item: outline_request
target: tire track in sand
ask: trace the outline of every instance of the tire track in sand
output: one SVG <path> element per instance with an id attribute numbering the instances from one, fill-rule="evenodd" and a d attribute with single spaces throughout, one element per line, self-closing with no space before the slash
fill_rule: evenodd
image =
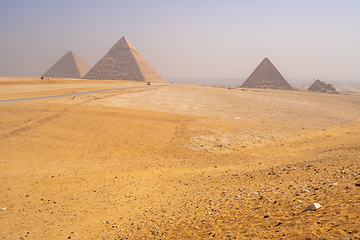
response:
<path id="1" fill-rule="evenodd" d="M 8 133 L 2 134 L 0 140 L 3 140 L 9 138 L 13 136 L 16 136 L 20 134 L 37 128 L 38 127 L 42 126 L 52 121 L 61 117 L 64 113 L 68 111 L 68 108 L 66 108 L 57 113 L 52 115 L 38 120 L 32 124 L 24 127 L 20 127 Z"/>
<path id="2" fill-rule="evenodd" d="M 95 100 L 107 98 L 113 96 L 113 95 L 122 94 L 122 92 L 118 93 L 110 94 L 109 95 L 98 97 L 94 97 L 90 99 L 87 99 L 81 102 L 65 108 L 59 112 L 50 116 L 37 120 L 37 121 L 30 125 L 22 127 L 20 127 L 8 133 L 6 133 L 0 136 L 0 140 L 3 140 L 20 134 L 37 128 L 43 126 L 48 123 L 54 120 L 59 118 L 67 112 L 72 108 L 73 108 L 80 105 L 89 103 Z M 75 94 L 55 95 L 54 97 L 58 97 L 73 96 L 72 100 L 75 96 L 92 93 L 97 93 L 109 91 L 114 91 L 127 89 L 138 88 L 142 88 L 140 87 L 129 87 L 127 88 L 111 89 L 95 91 L 88 92 L 84 92 Z M 142 91 L 149 90 L 149 87 L 148 89 L 143 89 L 138 91 Z M 38 98 L 32 98 L 29 100 L 35 100 Z M 45 97 L 39 97 L 39 99 L 43 99 Z M 19 101 L 26 101 L 26 99 L 23 99 Z M 50 96 L 49 98 L 54 98 Z M 153 86 L 151 87 L 155 87 L 157 86 Z"/>
<path id="3" fill-rule="evenodd" d="M 20 127 L 8 133 L 1 135 L 0 140 L 3 140 L 9 138 L 13 136 L 16 136 L 20 134 L 37 128 L 43 126 L 48 123 L 52 121 L 61 117 L 72 108 L 84 104 L 86 104 L 94 100 L 106 98 L 112 95 L 108 95 L 108 96 L 99 97 L 95 97 L 91 99 L 87 99 L 79 103 L 74 104 L 66 107 L 62 110 L 59 111 L 59 112 L 44 118 L 40 119 L 39 119 L 30 125 L 24 126 L 25 127 Z"/>

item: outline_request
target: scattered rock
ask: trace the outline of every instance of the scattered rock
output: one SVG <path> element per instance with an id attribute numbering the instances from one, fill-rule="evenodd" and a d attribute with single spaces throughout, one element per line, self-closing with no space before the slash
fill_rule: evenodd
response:
<path id="1" fill-rule="evenodd" d="M 0 211 L 5 211 L 6 209 L 6 207 L 4 207 L 0 209 L 2 210 Z"/>
<path id="2" fill-rule="evenodd" d="M 275 226 L 276 227 L 282 224 L 282 222 L 278 222 Z"/>
<path id="3" fill-rule="evenodd" d="M 305 211 L 314 211 L 321 207 L 322 206 L 318 203 L 314 203 L 310 205 L 306 207 L 305 206 Z"/>
<path id="4" fill-rule="evenodd" d="M 360 181 L 358 182 L 357 183 L 356 181 L 355 186 L 360 186 Z"/>
<path id="5" fill-rule="evenodd" d="M 306 189 L 301 190 L 302 193 L 309 193 L 310 191 Z"/>
<path id="6" fill-rule="evenodd" d="M 268 214 L 264 215 L 264 218 L 269 218 L 270 216 L 271 215 Z"/>

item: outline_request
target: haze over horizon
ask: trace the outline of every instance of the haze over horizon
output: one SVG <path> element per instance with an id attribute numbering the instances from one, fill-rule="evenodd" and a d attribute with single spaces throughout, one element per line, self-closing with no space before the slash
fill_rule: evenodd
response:
<path id="1" fill-rule="evenodd" d="M 184 79 L 189 81 L 193 79 L 213 81 L 215 85 L 223 80 L 232 81 L 239 79 L 239 86 L 248 77 L 266 56 L 290 84 L 310 84 L 317 79 L 333 84 L 360 85 L 360 1 L 352 0 L 340 1 L 326 0 L 302 1 L 297 2 L 281 0 L 269 1 L 164 1 L 39 1 L 15 1 L 0 2 L 0 76 L 20 76 L 37 77 L 44 73 L 70 49 L 92 68 L 121 37 L 125 36 L 164 79 L 168 81 Z"/>

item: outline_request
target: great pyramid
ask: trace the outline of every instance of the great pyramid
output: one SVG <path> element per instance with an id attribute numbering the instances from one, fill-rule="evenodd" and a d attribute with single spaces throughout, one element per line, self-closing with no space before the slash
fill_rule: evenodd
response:
<path id="1" fill-rule="evenodd" d="M 44 77 L 65 78 L 83 78 L 85 75 L 90 69 L 91 68 L 72 51 L 69 51 L 59 60 L 47 71 L 43 74 Z"/>
<path id="2" fill-rule="evenodd" d="M 166 82 L 140 54 L 132 44 L 123 36 L 110 50 L 84 77 L 84 79 L 105 79 L 132 80 L 144 82 Z"/>
<path id="3" fill-rule="evenodd" d="M 241 87 L 248 88 L 265 88 L 276 89 L 291 90 L 292 88 L 289 84 L 274 66 L 270 61 L 268 58 L 264 58 L 263 60 L 248 78 L 241 86 Z"/>
<path id="4" fill-rule="evenodd" d="M 321 92 L 325 93 L 329 93 L 338 94 L 338 93 L 334 87 L 330 84 L 326 84 L 325 82 L 321 82 L 318 78 L 308 89 L 308 91 Z"/>

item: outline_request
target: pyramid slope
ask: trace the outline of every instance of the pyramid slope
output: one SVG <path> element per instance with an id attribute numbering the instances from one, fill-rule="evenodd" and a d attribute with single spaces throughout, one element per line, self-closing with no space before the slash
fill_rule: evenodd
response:
<path id="1" fill-rule="evenodd" d="M 317 91 L 315 90 L 323 85 L 321 81 L 318 79 L 308 88 L 308 91 Z"/>
<path id="2" fill-rule="evenodd" d="M 90 69 L 90 67 L 72 51 L 69 51 L 59 60 L 47 71 L 43 74 L 44 77 L 65 78 L 83 78 L 85 75 Z"/>
<path id="3" fill-rule="evenodd" d="M 248 88 L 265 88 L 276 89 L 291 90 L 292 88 L 289 84 L 280 73 L 274 66 L 270 61 L 268 58 L 264 58 L 263 60 L 248 78 L 243 84 L 241 87 Z"/>
<path id="4" fill-rule="evenodd" d="M 123 36 L 110 50 L 84 77 L 84 79 L 117 79 L 132 80 L 144 82 L 150 81 L 151 82 L 166 82 L 140 54 L 132 44 Z"/>

